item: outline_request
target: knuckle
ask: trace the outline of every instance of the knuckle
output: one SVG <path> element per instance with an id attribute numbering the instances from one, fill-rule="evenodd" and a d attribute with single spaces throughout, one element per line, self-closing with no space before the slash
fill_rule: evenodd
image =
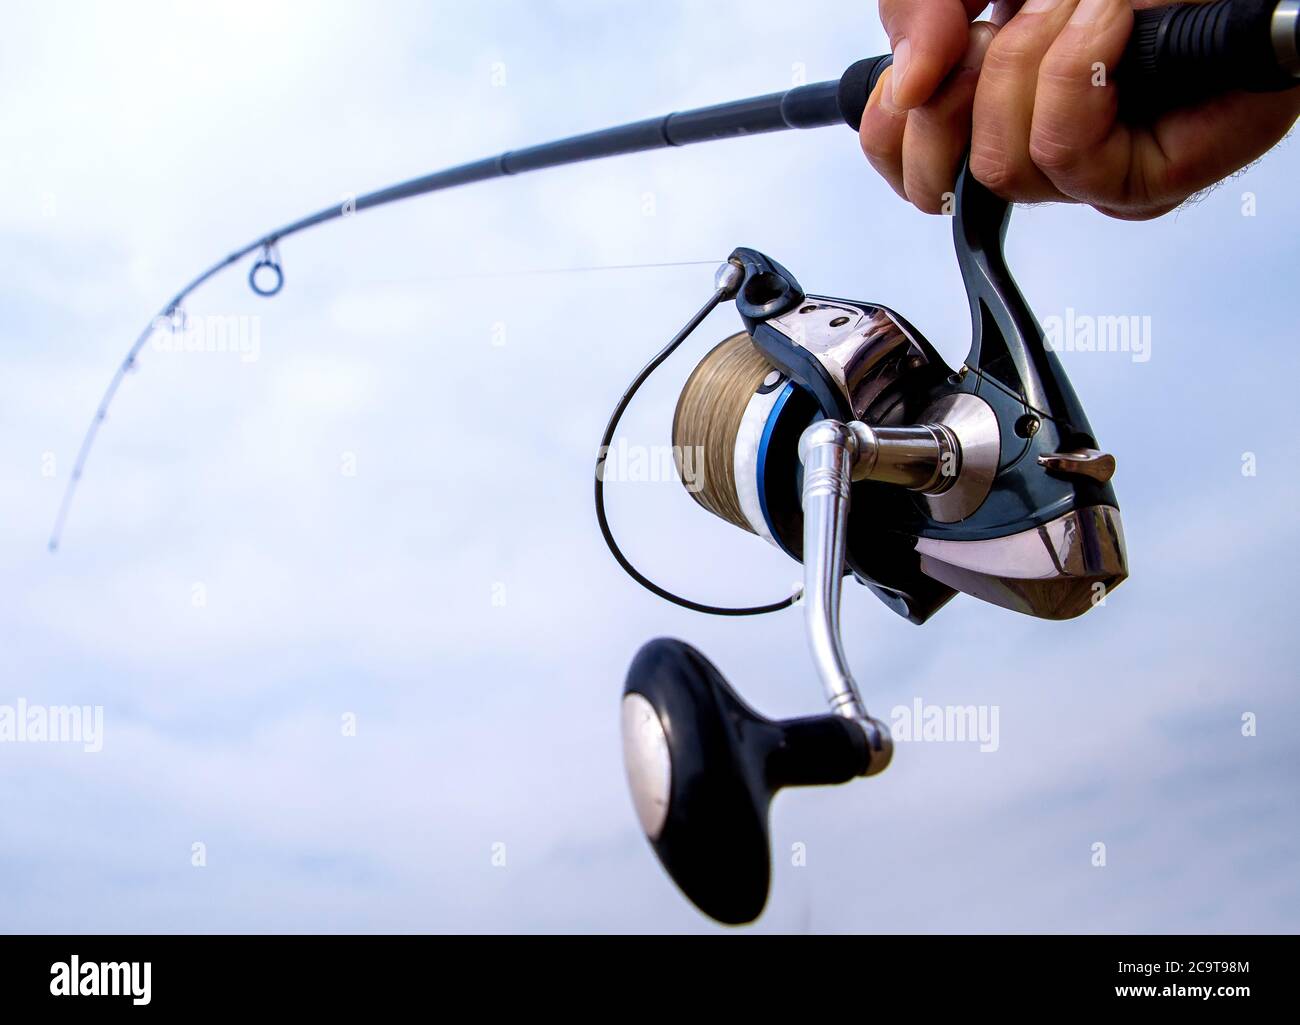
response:
<path id="1" fill-rule="evenodd" d="M 1132 160 L 1119 190 L 1122 201 L 1116 205 L 1126 212 L 1126 219 L 1144 220 L 1159 216 L 1176 206 L 1189 194 L 1189 190 L 1179 189 L 1171 179 L 1171 165 L 1167 162 L 1142 155 L 1151 151 L 1140 151 L 1136 159 Z"/>
<path id="2" fill-rule="evenodd" d="M 975 141 L 972 145 L 969 161 L 970 172 L 978 181 L 996 194 L 1004 196 L 1014 192 L 1021 179 L 1021 175 L 1014 162 L 1002 148 Z"/>
<path id="3" fill-rule="evenodd" d="M 897 158 L 898 154 L 897 141 L 892 133 L 881 131 L 874 126 L 870 127 L 865 126 L 859 136 L 862 150 L 867 159 L 874 164 L 883 164 L 891 162 Z"/>
<path id="4" fill-rule="evenodd" d="M 1159 206 L 1167 203 L 1176 206 L 1205 186 L 1199 169 L 1176 160 L 1171 160 L 1158 167 L 1140 163 L 1136 166 L 1134 193 L 1140 197 L 1143 204 L 1149 206 Z"/>
<path id="5" fill-rule="evenodd" d="M 1057 128 L 1035 128 L 1031 133 L 1029 148 L 1030 159 L 1037 167 L 1050 176 L 1068 174 L 1077 170 L 1082 162 L 1087 159 L 1070 131 Z"/>
<path id="6" fill-rule="evenodd" d="M 927 214 L 938 214 L 943 212 L 943 192 L 951 190 L 941 190 L 930 184 L 905 179 L 904 187 L 907 199 L 920 211 Z"/>
<path id="7" fill-rule="evenodd" d="M 1093 73 L 1093 62 L 1086 59 L 1075 60 L 1069 55 L 1059 53 L 1054 48 L 1039 66 L 1037 87 L 1039 91 L 1045 91 L 1068 96 L 1082 95 L 1084 90 L 1094 88 L 1092 84 Z"/>
<path id="8" fill-rule="evenodd" d="M 897 41 L 905 32 L 909 12 L 907 4 L 902 0 L 880 0 L 878 7 L 879 18 L 890 39 L 891 48 Z"/>
<path id="9" fill-rule="evenodd" d="M 999 76 L 1018 73 L 1027 66 L 1037 62 L 1040 56 L 1037 50 L 1028 44 L 1028 40 L 1009 26 L 998 33 L 990 42 L 984 58 L 981 73 Z"/>

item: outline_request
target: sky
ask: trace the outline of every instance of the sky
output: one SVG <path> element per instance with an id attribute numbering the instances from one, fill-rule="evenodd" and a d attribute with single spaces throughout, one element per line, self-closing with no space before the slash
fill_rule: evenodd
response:
<path id="1" fill-rule="evenodd" d="M 568 134 L 825 79 L 887 46 L 872 3 L 724 3 L 495 2 L 11 4 L 0 46 L 0 325 L 0 706 L 103 706 L 102 745 L 0 741 L 0 929 L 10 932 L 708 932 L 720 929 L 676 893 L 640 833 L 622 775 L 618 709 L 625 668 L 646 639 L 676 635 L 706 652 L 750 703 L 772 718 L 823 710 L 797 610 L 757 620 L 713 620 L 667 605 L 622 576 L 597 534 L 589 480 L 601 429 L 622 388 L 710 293 L 712 266 L 546 273 L 565 268 L 722 260 L 738 244 L 763 249 L 814 291 L 897 308 L 956 366 L 971 334 L 946 218 L 918 214 L 873 175 L 848 129 L 827 128 L 633 156 L 481 184 L 361 214 L 284 241 L 285 290 L 269 301 L 248 291 L 246 263 L 209 283 L 186 304 L 192 318 L 255 318 L 256 354 L 146 350 L 107 419 L 57 555 L 45 543 L 83 431 L 121 355 L 170 294 L 222 255 L 303 214 L 420 173 Z M 844 595 L 845 647 L 872 711 L 922 703 L 998 709 L 998 749 L 958 741 L 901 743 L 886 774 L 842 787 L 782 793 L 772 808 L 773 892 L 758 932 L 1293 932 L 1300 928 L 1300 726 L 1294 598 L 1300 493 L 1293 462 L 1299 149 L 1289 139 L 1245 173 L 1160 221 L 1131 225 L 1066 205 L 1016 210 L 1007 243 L 1012 267 L 1040 318 L 1146 317 L 1148 350 L 1062 353 L 1103 447 L 1114 453 L 1132 577 L 1081 620 L 1037 621 L 960 596 L 922 628 L 905 623 L 858 586 Z M 776 550 L 708 515 L 672 480 L 609 485 L 610 516 L 628 552 L 656 579 L 706 602 L 766 602 L 788 593 L 799 568 Z M 676 395 L 695 361 L 739 323 L 723 306 L 645 388 L 623 422 L 629 445 L 667 446 Z"/>

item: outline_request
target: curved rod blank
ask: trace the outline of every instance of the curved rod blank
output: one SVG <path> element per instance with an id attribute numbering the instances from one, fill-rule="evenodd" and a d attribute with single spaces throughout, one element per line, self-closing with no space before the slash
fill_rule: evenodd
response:
<path id="1" fill-rule="evenodd" d="M 839 80 L 795 87 L 791 90 L 663 116 L 530 147 L 436 172 L 371 192 L 345 204 L 328 207 L 262 236 L 207 269 L 173 296 L 135 341 L 115 371 L 83 439 L 49 539 L 50 552 L 58 550 L 71 505 L 95 439 L 125 375 L 134 368 L 140 352 L 152 336 L 158 319 L 178 315 L 184 300 L 212 277 L 255 251 L 262 250 L 279 276 L 279 264 L 270 256 L 279 240 L 342 216 L 416 196 L 499 177 L 624 154 L 796 128 L 805 129 L 843 123 L 837 97 Z M 273 294 L 279 287 L 272 288 L 258 294 Z"/>

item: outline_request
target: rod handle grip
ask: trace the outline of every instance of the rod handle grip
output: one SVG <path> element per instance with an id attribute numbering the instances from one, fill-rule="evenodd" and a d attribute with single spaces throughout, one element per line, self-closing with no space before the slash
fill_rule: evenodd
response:
<path id="1" fill-rule="evenodd" d="M 1120 64 L 1112 72 L 1119 89 L 1121 117 L 1132 122 L 1152 120 L 1162 112 L 1235 90 L 1258 92 L 1280 91 L 1300 85 L 1300 2 L 1296 0 L 1218 0 L 1208 4 L 1180 4 L 1134 11 L 1134 27 Z M 837 97 L 844 123 L 857 130 L 869 98 L 885 69 L 892 64 L 892 54 L 858 60 L 842 75 Z"/>
<path id="2" fill-rule="evenodd" d="M 849 127 L 858 130 L 869 99 L 884 71 L 893 64 L 893 54 L 886 54 L 857 61 L 847 69 L 841 77 L 837 96 L 841 116 Z"/>
<path id="3" fill-rule="evenodd" d="M 1297 50 L 1297 28 L 1300 23 L 1300 4 L 1265 0 L 1220 0 L 1207 4 L 1183 4 L 1135 11 L 1133 32 L 1117 73 L 1122 116 L 1130 120 L 1148 120 L 1162 112 L 1233 91 L 1266 92 L 1285 90 L 1300 84 L 1300 57 Z"/>

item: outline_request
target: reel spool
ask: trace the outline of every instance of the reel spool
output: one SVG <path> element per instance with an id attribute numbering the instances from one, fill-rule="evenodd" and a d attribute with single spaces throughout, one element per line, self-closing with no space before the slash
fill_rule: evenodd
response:
<path id="1" fill-rule="evenodd" d="M 672 424 L 673 453 L 679 476 L 689 494 L 702 508 L 730 524 L 766 540 L 793 559 L 802 562 L 803 526 L 799 440 L 804 429 L 823 416 L 814 392 L 777 367 L 746 331 L 724 339 L 704 356 L 690 374 L 680 394 Z M 919 411 L 924 402 L 907 398 L 907 393 L 931 386 L 951 373 L 926 344 L 914 342 L 905 321 L 881 307 L 864 307 L 854 312 L 863 328 L 855 340 L 853 378 L 853 407 L 861 409 L 863 419 L 882 426 Z M 907 498 L 890 487 L 859 503 L 848 535 L 847 568 L 897 612 L 919 624 L 952 597 L 954 590 L 920 574 L 908 560 L 910 537 L 894 529 L 908 518 Z M 846 321 L 844 301 L 807 298 L 798 310 L 808 321 Z M 913 480 L 909 466 L 899 466 L 892 475 L 877 467 L 874 479 L 915 488 L 928 482 Z M 865 481 L 854 488 L 869 492 L 878 485 Z M 942 490 L 952 481 L 938 480 Z"/>
<path id="2" fill-rule="evenodd" d="M 692 497 L 706 510 L 737 527 L 755 534 L 760 533 L 747 516 L 738 493 L 736 459 L 738 447 L 748 464 L 751 445 L 741 445 L 740 431 L 754 396 L 774 393 L 786 379 L 757 349 L 747 333 L 741 331 L 724 340 L 706 354 L 689 376 L 678 399 L 672 425 L 672 445 L 679 475 Z M 693 453 L 689 466 L 683 454 Z"/>

